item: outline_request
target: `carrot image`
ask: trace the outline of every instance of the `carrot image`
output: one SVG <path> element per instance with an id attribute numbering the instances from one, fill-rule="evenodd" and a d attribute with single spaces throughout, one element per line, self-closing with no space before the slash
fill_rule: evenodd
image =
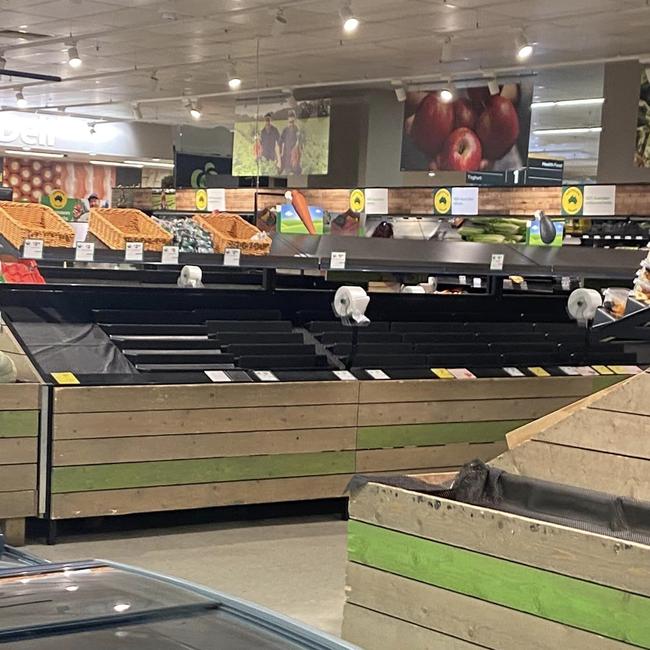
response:
<path id="1" fill-rule="evenodd" d="M 293 207 L 297 215 L 298 215 L 305 226 L 309 234 L 315 235 L 317 233 L 312 220 L 307 201 L 303 194 L 296 190 L 286 192 L 285 197 L 290 200 Z"/>

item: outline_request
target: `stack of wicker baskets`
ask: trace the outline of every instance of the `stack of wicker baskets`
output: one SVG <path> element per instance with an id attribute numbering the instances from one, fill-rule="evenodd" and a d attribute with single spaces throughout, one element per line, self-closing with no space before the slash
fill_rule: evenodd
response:
<path id="1" fill-rule="evenodd" d="M 4 201 L 0 201 L 0 233 L 12 244 L 19 249 L 26 239 L 38 239 L 43 240 L 44 246 L 53 247 L 73 247 L 75 238 L 75 234 L 73 229 L 49 207 L 41 204 Z"/>
<path id="2" fill-rule="evenodd" d="M 193 219 L 211 235 L 215 252 L 223 253 L 226 248 L 238 248 L 243 255 L 269 255 L 272 241 L 268 236 L 260 240 L 252 240 L 253 237 L 261 232 L 258 228 L 244 220 L 238 215 L 226 213 L 213 212 L 209 215 L 196 214 Z"/>
<path id="3" fill-rule="evenodd" d="M 161 227 L 152 219 L 142 212 L 136 209 L 92 208 L 90 212 L 89 231 L 110 248 L 114 250 L 124 250 L 127 242 L 142 242 L 145 251 L 161 252 L 164 246 L 171 244 L 173 236 Z"/>

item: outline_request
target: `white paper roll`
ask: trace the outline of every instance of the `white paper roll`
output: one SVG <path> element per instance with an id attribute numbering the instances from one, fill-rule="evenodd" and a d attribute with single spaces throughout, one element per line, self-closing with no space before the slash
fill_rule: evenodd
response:
<path id="1" fill-rule="evenodd" d="M 178 286 L 184 288 L 193 288 L 202 287 L 202 272 L 201 267 L 185 265 L 182 269 L 177 282 Z"/>
<path id="2" fill-rule="evenodd" d="M 602 297 L 598 291 L 591 289 L 580 288 L 573 291 L 570 295 L 568 300 L 567 309 L 570 316 L 579 323 L 585 324 L 594 319 L 598 308 L 602 306 Z"/>
<path id="3" fill-rule="evenodd" d="M 365 311 L 369 303 L 370 299 L 365 290 L 360 287 L 350 286 L 343 286 L 338 289 L 335 295 L 334 302 L 334 310 L 337 316 L 342 319 L 347 319 L 359 324 L 369 322 L 365 315 Z"/>
<path id="4" fill-rule="evenodd" d="M 422 294 L 426 293 L 424 288 L 419 285 L 411 286 L 407 285 L 403 285 L 401 289 L 400 293 L 409 294 Z"/>

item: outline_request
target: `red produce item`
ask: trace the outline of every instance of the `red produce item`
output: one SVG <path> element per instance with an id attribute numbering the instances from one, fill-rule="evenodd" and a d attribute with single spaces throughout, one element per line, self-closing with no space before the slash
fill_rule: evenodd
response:
<path id="1" fill-rule="evenodd" d="M 459 128 L 452 132 L 445 142 L 441 155 L 441 161 L 444 165 L 441 169 L 453 171 L 476 171 L 480 169 L 482 157 L 482 149 L 480 140 L 474 132 L 468 128 Z"/>
<path id="2" fill-rule="evenodd" d="M 519 135 L 519 119 L 515 108 L 510 100 L 500 95 L 493 95 L 487 102 L 485 111 L 479 117 L 476 127 L 476 131 L 482 145 L 484 157 L 490 160 L 499 160 L 509 151 L 516 142 Z"/>
<path id="3" fill-rule="evenodd" d="M 455 122 L 455 129 L 462 128 L 474 129 L 478 115 L 471 101 L 466 98 L 460 98 L 454 102 Z"/>
<path id="4" fill-rule="evenodd" d="M 293 190 L 287 193 L 289 198 L 296 213 L 300 218 L 307 229 L 308 233 L 313 235 L 317 234 L 316 230 L 313 223 L 309 209 L 307 200 L 302 193 L 296 190 Z"/>
<path id="5" fill-rule="evenodd" d="M 454 108 L 452 103 L 446 103 L 441 100 L 437 92 L 429 94 L 421 103 L 415 115 L 411 131 L 411 137 L 415 145 L 423 152 L 433 158 L 439 153 L 446 139 L 454 128 Z"/>
<path id="6" fill-rule="evenodd" d="M 35 261 L 31 260 L 22 262 L 8 263 L 2 262 L 2 274 L 3 278 L 6 283 L 32 284 L 45 284 L 45 280 L 42 276 Z"/>

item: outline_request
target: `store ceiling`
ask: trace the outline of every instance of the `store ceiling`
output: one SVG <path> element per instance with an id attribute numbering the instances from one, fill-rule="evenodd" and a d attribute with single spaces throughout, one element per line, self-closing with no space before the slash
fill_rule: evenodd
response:
<path id="1" fill-rule="evenodd" d="M 650 22 L 650 8 L 645 0 L 455 0 L 353 0 L 353 9 L 363 23 L 354 36 L 343 36 L 339 14 L 340 0 L 27 0 L 0 0 L 0 44 L 9 68 L 63 76 L 60 84 L 0 79 L 0 105 L 15 109 L 15 94 L 21 85 L 31 108 L 58 107 L 73 115 L 133 119 L 133 102 L 140 102 L 144 120 L 176 124 L 189 121 L 181 97 L 214 94 L 203 100 L 204 124 L 232 125 L 235 99 L 254 96 L 257 89 L 299 89 L 304 86 L 324 86 L 322 95 L 334 95 L 346 88 L 389 87 L 389 80 L 417 80 L 516 67 L 514 39 L 523 27 L 538 47 L 528 69 L 546 65 L 645 53 Z M 65 41 L 71 36 L 76 40 L 84 64 L 77 71 L 68 66 Z M 240 94 L 227 89 L 227 57 L 236 62 L 243 84 Z M 451 62 L 440 63 L 442 41 L 447 35 L 452 37 Z M 277 9 L 281 7 L 288 22 L 281 34 L 273 28 Z M 580 95 L 581 79 L 577 78 L 575 91 Z"/>

